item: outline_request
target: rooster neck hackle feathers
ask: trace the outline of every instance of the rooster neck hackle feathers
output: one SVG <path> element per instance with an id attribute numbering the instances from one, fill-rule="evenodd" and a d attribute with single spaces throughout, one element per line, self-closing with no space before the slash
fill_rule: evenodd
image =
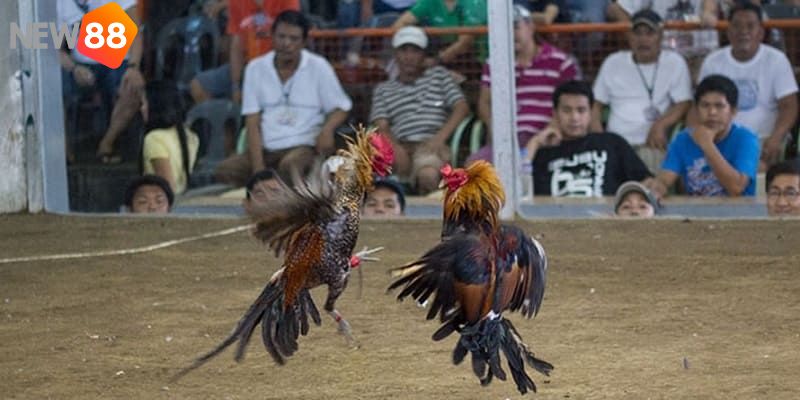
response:
<path id="1" fill-rule="evenodd" d="M 445 222 L 456 223 L 464 222 L 466 220 L 481 227 L 485 221 L 494 232 L 498 226 L 498 213 L 505 201 L 505 195 L 504 190 L 495 170 L 491 164 L 485 161 L 479 160 L 462 169 L 455 170 L 443 168 L 443 179 L 447 182 L 450 176 L 459 181 L 457 187 L 448 186 L 444 201 L 444 216 Z M 458 175 L 462 173 L 466 175 L 466 179 Z"/>

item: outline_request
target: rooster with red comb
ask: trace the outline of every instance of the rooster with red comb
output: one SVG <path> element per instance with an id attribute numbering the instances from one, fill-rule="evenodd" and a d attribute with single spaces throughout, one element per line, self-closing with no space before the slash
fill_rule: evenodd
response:
<path id="1" fill-rule="evenodd" d="M 432 336 L 435 341 L 441 340 L 455 332 L 461 334 L 451 358 L 458 365 L 471 353 L 472 368 L 482 385 L 488 385 L 495 378 L 506 380 L 506 373 L 500 363 L 500 352 L 504 354 L 511 374 L 521 395 L 537 387 L 525 370 L 526 364 L 547 376 L 554 367 L 549 363 L 536 358 L 509 320 L 502 317 L 504 311 L 519 311 L 527 318 L 534 316 L 540 308 L 545 288 L 547 260 L 544 250 L 536 240 L 529 237 L 518 227 L 498 223 L 498 213 L 505 200 L 503 188 L 493 167 L 485 161 L 477 161 L 464 168 L 455 169 L 447 165 L 442 168 L 442 185 L 445 190 L 442 241 L 418 260 L 393 270 L 397 280 L 390 285 L 389 290 L 401 288 L 398 300 L 410 296 L 419 303 L 425 304 L 433 296 L 426 319 L 438 317 L 443 324 Z"/>
<path id="2" fill-rule="evenodd" d="M 307 182 L 295 177 L 295 186 L 283 185 L 280 195 L 247 211 L 255 222 L 254 236 L 269 246 L 277 256 L 284 255 L 283 267 L 274 273 L 261 293 L 237 324 L 233 332 L 216 347 L 179 373 L 175 378 L 180 377 L 203 364 L 237 341 L 235 360 L 241 362 L 252 334 L 257 325 L 261 324 L 261 337 L 266 350 L 277 364 L 282 365 L 298 348 L 298 335 L 306 335 L 309 329 L 309 317 L 317 325 L 321 324 L 320 314 L 310 294 L 310 290 L 323 284 L 328 286 L 328 294 L 323 309 L 333 319 L 351 347 L 358 346 L 349 324 L 335 307 L 335 303 L 346 287 L 351 267 L 357 267 L 358 259 L 352 260 L 351 256 L 358 237 L 360 217 L 360 204 L 366 192 L 373 189 L 373 174 L 384 176 L 390 173 L 394 158 L 391 143 L 386 136 L 361 128 L 346 150 L 339 150 L 340 163 L 332 175 L 332 184 L 324 185 L 320 182 Z"/>

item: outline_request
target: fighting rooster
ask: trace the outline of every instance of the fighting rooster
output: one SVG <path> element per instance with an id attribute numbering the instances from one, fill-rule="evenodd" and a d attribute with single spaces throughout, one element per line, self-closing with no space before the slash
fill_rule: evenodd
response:
<path id="1" fill-rule="evenodd" d="M 418 260 L 393 270 L 393 275 L 400 277 L 390 285 L 389 290 L 404 288 L 398 295 L 399 301 L 408 296 L 423 304 L 433 295 L 426 319 L 432 319 L 438 314 L 443 325 L 433 334 L 433 340 L 439 341 L 456 331 L 461 335 L 452 355 L 454 364 L 460 364 L 467 354 L 471 353 L 473 371 L 485 386 L 495 377 L 504 381 L 507 376 L 500 363 L 500 350 L 504 353 L 512 376 L 520 393 L 525 394 L 529 389 L 536 392 L 536 386 L 525 370 L 525 363 L 547 376 L 554 367 L 534 356 L 509 320 L 502 317 L 503 310 L 519 311 L 529 319 L 538 312 L 544 294 L 547 264 L 545 252 L 538 242 L 530 238 L 518 227 L 498 223 L 498 213 L 505 200 L 505 194 L 493 167 L 488 162 L 478 161 L 463 169 L 454 169 L 447 165 L 442 168 L 443 184 L 446 188 L 444 202 L 444 218 L 441 242 Z"/>
<path id="2" fill-rule="evenodd" d="M 383 135 L 361 129 L 346 150 L 339 150 L 340 163 L 332 176 L 332 184 L 327 186 L 319 182 L 301 182 L 295 177 L 296 184 L 290 188 L 287 184 L 275 199 L 247 211 L 255 222 L 254 236 L 269 246 L 277 256 L 284 254 L 283 267 L 273 274 L 266 286 L 238 323 L 232 333 L 216 347 L 176 375 L 176 379 L 197 368 L 238 340 L 235 361 L 241 361 L 253 331 L 260 322 L 264 346 L 275 362 L 280 365 L 298 349 L 297 338 L 308 333 L 310 317 L 317 326 L 321 324 L 320 314 L 308 290 L 324 284 L 328 285 L 328 295 L 323 308 L 338 325 L 338 329 L 352 346 L 357 345 L 349 324 L 335 307 L 335 303 L 346 287 L 351 267 L 357 267 L 358 259 L 351 257 L 358 235 L 360 218 L 359 208 L 366 191 L 372 189 L 373 173 L 385 177 L 389 172 L 394 159 L 390 141 Z"/>

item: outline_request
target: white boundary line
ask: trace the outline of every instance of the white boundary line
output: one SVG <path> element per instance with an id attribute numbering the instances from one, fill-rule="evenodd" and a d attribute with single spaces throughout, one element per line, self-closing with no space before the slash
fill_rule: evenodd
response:
<path id="1" fill-rule="evenodd" d="M 228 235 L 252 228 L 254 224 L 248 224 L 200 235 L 166 241 L 148 246 L 126 249 L 96 251 L 77 253 L 32 256 L 9 258 L 0 259 L 0 264 L 28 262 L 35 261 L 56 260 L 110 256 L 134 254 L 148 252 L 188 242 Z"/>

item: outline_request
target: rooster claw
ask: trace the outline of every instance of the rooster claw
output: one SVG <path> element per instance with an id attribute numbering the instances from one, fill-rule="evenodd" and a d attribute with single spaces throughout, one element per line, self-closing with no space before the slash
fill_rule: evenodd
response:
<path id="1" fill-rule="evenodd" d="M 356 349 L 360 348 L 360 343 L 355 338 L 352 333 L 352 330 L 350 325 L 346 320 L 342 319 L 338 323 L 338 327 L 337 331 L 344 336 L 347 342 L 348 347 L 352 349 Z"/>

